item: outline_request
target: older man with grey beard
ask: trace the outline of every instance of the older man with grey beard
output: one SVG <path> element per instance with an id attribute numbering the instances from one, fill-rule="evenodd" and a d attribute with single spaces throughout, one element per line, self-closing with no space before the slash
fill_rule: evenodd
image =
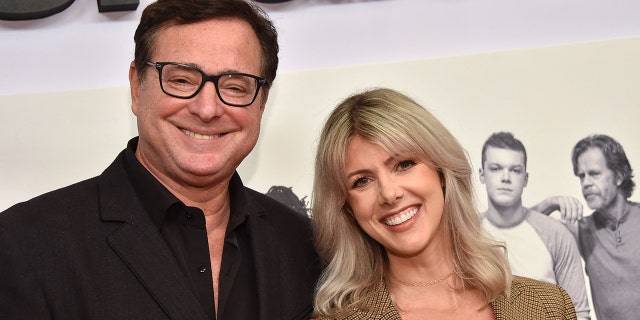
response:
<path id="1" fill-rule="evenodd" d="M 560 211 L 567 225 L 576 237 L 585 265 L 586 272 L 589 277 L 594 308 L 598 320 L 636 320 L 640 314 L 640 275 L 640 204 L 628 200 L 634 190 L 633 174 L 630 164 L 622 147 L 617 141 L 607 135 L 591 135 L 579 141 L 573 148 L 572 159 L 574 173 L 580 180 L 582 193 L 589 208 L 595 211 L 589 216 L 582 218 L 582 206 L 577 199 L 558 196 L 547 198 L 533 209 L 548 214 L 556 210 Z"/>

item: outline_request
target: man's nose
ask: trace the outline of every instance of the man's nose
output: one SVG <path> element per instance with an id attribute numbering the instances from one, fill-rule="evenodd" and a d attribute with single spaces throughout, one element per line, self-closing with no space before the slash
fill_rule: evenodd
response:
<path id="1" fill-rule="evenodd" d="M 582 183 L 583 187 L 588 187 L 593 185 L 593 178 L 589 175 L 585 175 L 581 180 L 581 185 Z"/>
<path id="2" fill-rule="evenodd" d="M 225 106 L 218 96 L 217 91 L 213 82 L 207 82 L 189 104 L 189 111 L 193 114 L 197 115 L 203 122 L 208 122 L 223 115 L 225 111 Z"/>
<path id="3" fill-rule="evenodd" d="M 510 174 L 509 170 L 505 169 L 506 170 L 502 170 L 501 179 L 501 181 L 506 182 L 510 182 Z"/>

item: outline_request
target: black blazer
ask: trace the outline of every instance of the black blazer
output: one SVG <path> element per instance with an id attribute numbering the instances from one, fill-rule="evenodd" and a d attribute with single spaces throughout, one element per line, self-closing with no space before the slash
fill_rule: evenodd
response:
<path id="1" fill-rule="evenodd" d="M 207 319 L 200 304 L 189 286 L 188 282 L 162 237 L 137 198 L 125 172 L 122 152 L 100 176 L 43 195 L 12 207 L 0 214 L 0 315 L 4 319 Z M 312 310 L 312 298 L 314 286 L 320 271 L 320 263 L 313 247 L 308 219 L 264 195 L 243 187 L 245 197 L 250 209 L 249 226 L 257 275 L 260 319 L 306 319 Z M 236 175 L 236 183 L 241 183 Z"/>

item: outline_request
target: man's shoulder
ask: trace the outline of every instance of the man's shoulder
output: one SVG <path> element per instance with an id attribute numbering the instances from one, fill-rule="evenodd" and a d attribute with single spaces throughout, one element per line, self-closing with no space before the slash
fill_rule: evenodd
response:
<path id="1" fill-rule="evenodd" d="M 553 217 L 549 216 L 537 211 L 530 209 L 529 214 L 526 219 L 528 223 L 537 229 L 539 228 L 545 230 L 552 231 L 558 233 L 566 233 L 568 232 L 567 228 L 563 222 Z"/>
<path id="2" fill-rule="evenodd" d="M 93 177 L 55 190 L 44 193 L 26 201 L 18 203 L 0 213 L 0 219 L 4 219 L 4 217 L 19 214 L 24 215 L 35 214 L 40 211 L 55 211 L 61 208 L 67 208 L 81 202 L 85 202 L 90 198 L 94 199 L 97 198 L 97 177 Z"/>
<path id="3" fill-rule="evenodd" d="M 296 250 L 307 253 L 316 251 L 313 250 L 311 221 L 309 216 L 299 213 L 278 201 L 256 191 L 246 188 L 247 199 L 250 203 L 250 219 L 254 235 L 259 235 L 271 237 L 273 242 L 290 243 L 297 243 Z M 290 247 L 289 252 L 293 251 Z"/>
<path id="4" fill-rule="evenodd" d="M 74 208 L 82 208 L 91 203 L 96 203 L 99 196 L 99 187 L 100 181 L 108 181 L 112 184 L 111 188 L 121 188 L 124 171 L 122 163 L 123 151 L 110 166 L 99 175 L 75 183 L 44 193 L 26 201 L 18 203 L 0 213 L 0 222 L 11 216 L 19 214 L 25 217 L 35 217 L 49 213 L 70 210 Z"/>
<path id="5" fill-rule="evenodd" d="M 292 215 L 298 217 L 303 217 L 308 219 L 310 217 L 306 214 L 295 210 L 291 205 L 284 202 L 275 198 L 259 192 L 255 190 L 248 187 L 245 187 L 246 194 L 249 199 L 255 203 L 266 209 L 270 212 L 274 212 L 274 214 L 288 216 Z"/>
<path id="6" fill-rule="evenodd" d="M 91 178 L 62 188 L 45 193 L 27 201 L 19 203 L 0 213 L 0 231 L 13 238 L 16 242 L 29 241 L 36 243 L 53 239 L 59 239 L 60 233 L 69 235 L 83 233 L 82 229 L 88 219 L 95 219 L 97 215 L 91 215 L 90 212 L 97 212 L 98 202 L 98 196 L 96 178 Z"/>
<path id="7" fill-rule="evenodd" d="M 628 201 L 629 207 L 630 205 L 630 209 L 632 213 L 632 214 L 636 215 L 640 214 L 640 203 L 635 202 L 631 201 Z"/>

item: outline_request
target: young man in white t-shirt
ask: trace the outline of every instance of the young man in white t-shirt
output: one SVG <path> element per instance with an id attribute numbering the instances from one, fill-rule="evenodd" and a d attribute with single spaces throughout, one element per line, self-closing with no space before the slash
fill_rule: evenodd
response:
<path id="1" fill-rule="evenodd" d="M 488 197 L 488 209 L 483 214 L 483 226 L 495 239 L 506 243 L 509 261 L 514 274 L 552 283 L 557 284 L 564 288 L 572 298 L 579 319 L 589 319 L 589 307 L 580 255 L 574 238 L 562 223 L 551 217 L 534 212 L 522 205 L 522 193 L 528 182 L 528 174 L 526 168 L 527 155 L 523 144 L 509 132 L 498 132 L 491 135 L 485 143 L 482 150 L 482 166 L 479 172 L 480 181 L 485 184 Z"/>

